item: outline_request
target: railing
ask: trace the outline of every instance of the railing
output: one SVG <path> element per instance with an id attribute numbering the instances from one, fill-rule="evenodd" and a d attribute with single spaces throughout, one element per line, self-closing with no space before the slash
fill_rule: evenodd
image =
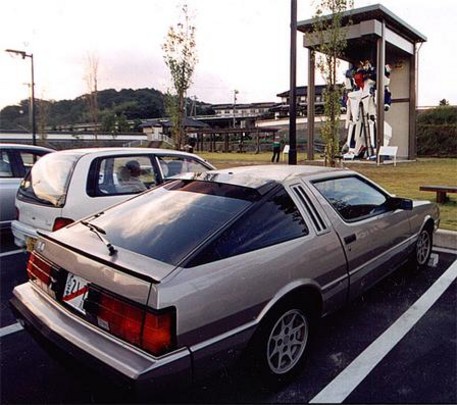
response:
<path id="1" fill-rule="evenodd" d="M 169 136 L 161 134 L 149 134 L 148 136 L 150 140 L 134 140 L 127 143 L 122 146 L 127 147 L 146 147 L 152 142 L 150 141 L 155 142 L 164 143 L 168 145 L 173 148 L 175 147 L 173 140 Z"/>
<path id="2" fill-rule="evenodd" d="M 122 145 L 124 146 L 122 147 L 131 147 L 129 148 L 138 147 L 147 147 L 149 143 L 149 141 L 145 140 L 134 140 L 136 141 L 132 141 Z"/>

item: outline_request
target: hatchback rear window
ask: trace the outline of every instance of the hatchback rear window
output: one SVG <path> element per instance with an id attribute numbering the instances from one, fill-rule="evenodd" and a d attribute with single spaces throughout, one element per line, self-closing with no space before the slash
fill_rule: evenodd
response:
<path id="1" fill-rule="evenodd" d="M 123 248 L 173 265 L 177 265 L 211 235 L 253 204 L 252 199 L 246 199 L 243 187 L 238 190 L 233 186 L 222 186 L 209 183 L 192 184 L 177 181 L 171 186 L 158 188 L 106 211 L 104 214 L 91 222 L 106 231 L 106 237 L 114 246 Z"/>
<path id="2" fill-rule="evenodd" d="M 56 207 L 61 207 L 64 205 L 68 186 L 72 171 L 80 155 L 68 154 L 48 154 L 40 159 L 34 166 L 22 182 L 19 189 L 18 198 L 55 206 Z"/>

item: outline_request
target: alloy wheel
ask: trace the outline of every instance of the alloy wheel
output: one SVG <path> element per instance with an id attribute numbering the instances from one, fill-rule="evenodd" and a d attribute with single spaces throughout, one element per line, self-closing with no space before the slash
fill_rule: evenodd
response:
<path id="1" fill-rule="evenodd" d="M 277 375 L 284 374 L 290 371 L 299 363 L 307 345 L 309 333 L 309 328 L 307 319 L 304 313 L 297 309 L 291 309 L 281 315 L 273 327 L 267 342 L 267 360 L 270 370 Z"/>
<path id="2" fill-rule="evenodd" d="M 429 258 L 431 251 L 431 238 L 430 234 L 427 230 L 423 230 L 420 234 L 417 243 L 416 248 L 416 252 L 417 262 L 420 267 L 426 264 Z"/>

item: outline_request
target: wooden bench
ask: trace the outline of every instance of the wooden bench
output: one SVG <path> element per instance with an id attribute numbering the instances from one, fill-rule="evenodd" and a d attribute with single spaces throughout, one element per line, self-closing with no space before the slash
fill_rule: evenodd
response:
<path id="1" fill-rule="evenodd" d="M 420 191 L 425 191 L 436 192 L 436 199 L 437 203 L 445 203 L 447 200 L 447 193 L 457 193 L 457 187 L 453 186 L 449 186 L 429 185 L 423 185 L 425 186 L 420 186 Z"/>

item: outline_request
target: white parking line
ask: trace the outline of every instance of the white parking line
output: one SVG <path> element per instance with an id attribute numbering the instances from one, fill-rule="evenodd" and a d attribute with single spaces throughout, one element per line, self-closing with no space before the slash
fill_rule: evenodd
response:
<path id="1" fill-rule="evenodd" d="M 12 255 L 20 253 L 25 253 L 25 250 L 23 249 L 19 249 L 17 250 L 6 252 L 0 253 L 0 258 L 3 257 Z"/>
<path id="2" fill-rule="evenodd" d="M 4 337 L 11 334 L 15 333 L 22 330 L 24 328 L 18 323 L 17 323 L 1 328 L 0 329 L 0 338 Z"/>
<path id="3" fill-rule="evenodd" d="M 335 379 L 328 384 L 323 390 L 310 400 L 310 403 L 342 403 L 361 382 L 413 327 L 457 278 L 457 262 L 456 260 L 415 303 L 393 324 L 376 340 L 338 375 Z"/>

